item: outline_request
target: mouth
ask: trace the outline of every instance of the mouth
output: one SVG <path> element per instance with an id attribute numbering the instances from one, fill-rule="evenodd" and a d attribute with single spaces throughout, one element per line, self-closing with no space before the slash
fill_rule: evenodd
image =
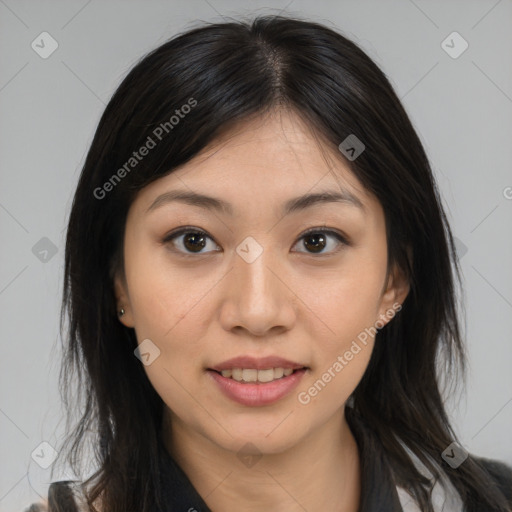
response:
<path id="1" fill-rule="evenodd" d="M 237 368 L 220 370 L 208 369 L 206 373 L 212 380 L 215 388 L 219 390 L 225 397 L 239 404 L 250 407 L 259 407 L 273 404 L 290 395 L 299 384 L 303 377 L 309 369 L 308 367 L 290 368 L 277 367 L 260 369 L 248 368 Z"/>
<path id="2" fill-rule="evenodd" d="M 277 367 L 275 368 L 260 369 L 250 368 L 236 368 L 220 370 L 207 369 L 216 373 L 227 379 L 230 379 L 240 383 L 264 384 L 283 379 L 297 372 L 310 369 L 308 367 L 290 368 Z"/>

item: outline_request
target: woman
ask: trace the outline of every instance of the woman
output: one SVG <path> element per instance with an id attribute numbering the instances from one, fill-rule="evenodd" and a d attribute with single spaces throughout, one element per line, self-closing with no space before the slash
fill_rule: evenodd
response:
<path id="1" fill-rule="evenodd" d="M 78 473 L 86 432 L 92 432 L 98 469 L 86 482 L 54 482 L 49 491 L 50 510 L 73 510 L 73 501 L 84 510 L 119 511 L 276 511 L 512 510 L 512 469 L 500 462 L 472 456 L 463 449 L 448 420 L 438 380 L 456 368 L 465 369 L 465 355 L 458 322 L 455 285 L 460 278 L 452 237 L 425 151 L 386 76 L 359 47 L 335 31 L 315 23 L 282 17 L 259 17 L 252 23 L 209 24 L 175 37 L 146 56 L 128 74 L 105 109 L 89 151 L 74 198 L 67 234 L 63 312 L 70 316 L 62 387 L 69 390 L 75 376 L 86 403 L 82 419 L 67 441 L 69 461 Z"/>

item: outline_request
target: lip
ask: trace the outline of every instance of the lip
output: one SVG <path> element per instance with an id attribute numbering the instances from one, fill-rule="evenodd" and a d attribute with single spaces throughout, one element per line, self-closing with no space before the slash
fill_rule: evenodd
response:
<path id="1" fill-rule="evenodd" d="M 298 369 L 307 368 L 306 365 L 295 362 L 293 362 L 277 356 L 269 356 L 261 358 L 257 358 L 250 356 L 240 356 L 225 361 L 217 365 L 208 368 L 208 370 L 214 370 L 218 372 L 225 370 L 237 368 L 246 369 L 254 369 L 261 370 L 273 368 L 280 368 L 298 370 Z"/>
<path id="2" fill-rule="evenodd" d="M 291 375 L 266 383 L 242 383 L 230 378 L 226 378 L 212 369 L 208 369 L 207 373 L 214 381 L 224 395 L 234 401 L 243 405 L 255 407 L 266 405 L 276 402 L 288 395 L 297 387 L 307 369 L 300 365 L 300 369 L 294 371 Z M 234 368 L 232 366 L 223 369 Z M 278 365 L 276 367 L 283 367 Z"/>

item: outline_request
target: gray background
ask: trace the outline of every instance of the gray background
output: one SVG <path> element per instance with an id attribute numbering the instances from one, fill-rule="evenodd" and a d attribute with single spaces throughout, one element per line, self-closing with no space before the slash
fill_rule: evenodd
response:
<path id="1" fill-rule="evenodd" d="M 171 1 L 28 1 L 0 0 L 0 223 L 2 244 L 0 274 L 1 349 L 0 368 L 0 511 L 18 511 L 45 492 L 48 476 L 30 456 L 37 447 L 41 459 L 49 457 L 49 447 L 38 448 L 43 441 L 57 447 L 64 428 L 57 384 L 60 350 L 58 332 L 65 226 L 79 172 L 104 106 L 124 75 L 139 57 L 198 20 L 219 21 L 225 16 L 283 12 L 330 24 L 362 46 L 387 74 L 410 115 L 431 160 L 459 246 L 465 282 L 467 317 L 466 330 L 470 367 L 467 393 L 448 395 L 449 412 L 467 451 L 512 463 L 512 345 L 510 323 L 512 312 L 512 0 L 446 1 L 406 0 L 384 1 L 278 1 L 269 6 L 262 1 L 238 2 L 221 0 Z M 44 60 L 30 45 L 45 30 L 59 43 L 56 51 Z M 443 49 L 442 42 L 455 30 L 469 43 L 468 49 L 455 59 Z M 461 50 L 461 41 L 447 39 L 452 52 Z M 57 252 L 53 254 L 46 238 L 50 240 Z"/>

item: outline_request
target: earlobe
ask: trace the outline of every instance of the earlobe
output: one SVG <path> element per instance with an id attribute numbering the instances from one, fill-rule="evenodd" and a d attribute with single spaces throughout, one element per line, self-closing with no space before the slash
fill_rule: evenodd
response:
<path id="1" fill-rule="evenodd" d="M 410 286 L 409 281 L 402 270 L 395 266 L 395 267 L 388 277 L 387 285 L 382 297 L 380 310 L 379 311 L 379 322 L 386 324 L 392 320 L 397 312 L 402 308 L 402 305 L 406 298 L 410 290 Z"/>
<path id="2" fill-rule="evenodd" d="M 114 280 L 114 289 L 116 300 L 117 315 L 121 323 L 127 327 L 134 328 L 133 317 L 131 310 L 130 303 L 127 291 L 127 287 L 126 282 L 119 274 L 116 274 Z"/>

